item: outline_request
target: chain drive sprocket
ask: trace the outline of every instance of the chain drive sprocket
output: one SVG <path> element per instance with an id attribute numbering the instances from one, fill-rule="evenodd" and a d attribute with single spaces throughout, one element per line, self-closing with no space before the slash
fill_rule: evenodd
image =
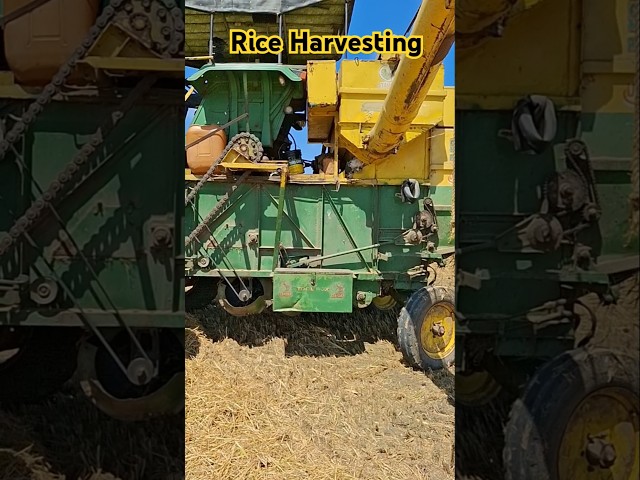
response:
<path id="1" fill-rule="evenodd" d="M 253 146 L 254 155 L 249 159 L 253 162 L 256 163 L 260 161 L 264 153 L 263 146 L 259 139 L 254 135 L 246 132 L 242 132 L 232 137 L 220 155 L 215 160 L 207 171 L 185 197 L 185 207 L 189 205 L 200 190 L 212 176 L 218 166 L 227 154 L 233 147 L 238 146 L 246 145 L 250 147 Z"/>
<path id="2" fill-rule="evenodd" d="M 0 161 L 2 161 L 14 144 L 21 140 L 30 125 L 32 125 L 45 108 L 61 90 L 63 86 L 77 65 L 87 54 L 92 46 L 116 14 L 119 9 L 123 8 L 124 0 L 110 0 L 109 4 L 105 6 L 86 36 L 70 58 L 62 65 L 49 83 L 44 86 L 36 99 L 13 125 L 0 142 Z M 52 181 L 44 191 L 41 197 L 33 202 L 30 207 L 14 224 L 7 233 L 0 234 L 0 257 L 5 254 L 15 241 L 27 231 L 42 214 L 49 204 L 53 204 L 58 199 L 60 192 L 64 191 L 66 184 L 74 178 L 76 173 L 88 160 L 104 141 L 99 129 L 83 146 L 56 179 Z M 173 18 L 174 29 L 170 45 L 161 54 L 175 54 L 180 53 L 184 29 L 183 13 L 174 0 L 154 0 L 163 2 Z"/>

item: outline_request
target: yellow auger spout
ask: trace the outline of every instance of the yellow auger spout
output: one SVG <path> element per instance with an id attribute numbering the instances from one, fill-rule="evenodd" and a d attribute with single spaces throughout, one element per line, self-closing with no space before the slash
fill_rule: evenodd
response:
<path id="1" fill-rule="evenodd" d="M 379 118 L 365 141 L 368 155 L 363 160 L 367 163 L 394 153 L 401 142 L 404 135 L 417 115 L 438 69 L 453 44 L 455 36 L 455 0 L 424 0 L 415 21 L 412 35 L 423 35 L 423 54 L 418 58 L 411 59 L 405 56 L 401 59 L 395 74 Z"/>

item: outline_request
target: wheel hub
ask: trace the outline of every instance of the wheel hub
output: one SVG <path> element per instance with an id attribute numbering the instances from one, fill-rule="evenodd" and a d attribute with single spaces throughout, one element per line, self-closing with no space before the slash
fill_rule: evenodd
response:
<path id="1" fill-rule="evenodd" d="M 240 301 L 244 302 L 248 302 L 251 298 L 251 294 L 247 289 L 243 289 L 239 291 L 237 296 Z"/>
<path id="2" fill-rule="evenodd" d="M 592 467 L 598 467 L 604 469 L 608 469 L 614 465 L 616 458 L 616 451 L 614 445 L 607 441 L 601 438 L 594 438 L 589 436 L 587 442 L 584 453 L 587 460 Z"/>
<path id="3" fill-rule="evenodd" d="M 445 329 L 443 325 L 439 323 L 432 325 L 431 331 L 434 337 L 440 337 L 444 336 L 445 332 Z"/>
<path id="4" fill-rule="evenodd" d="M 139 357 L 132 360 L 127 367 L 127 377 L 132 384 L 140 386 L 148 384 L 153 379 L 155 370 L 153 363 L 149 360 L 142 357 Z"/>
<path id="5" fill-rule="evenodd" d="M 561 441 L 558 462 L 558 473 L 560 478 L 602 478 L 627 479 L 632 469 L 638 469 L 632 465 L 637 457 L 638 406 L 636 397 L 630 391 L 620 388 L 608 387 L 596 391 L 583 398 L 569 419 Z M 632 459 L 630 463 L 619 459 Z"/>
<path id="6" fill-rule="evenodd" d="M 456 372 L 455 385 L 455 391 L 456 401 L 463 405 L 472 406 L 478 406 L 487 404 L 499 395 L 502 390 L 501 385 L 495 380 L 493 376 L 486 371 L 478 371 L 470 373 L 462 373 Z"/>
<path id="7" fill-rule="evenodd" d="M 420 331 L 422 349 L 430 358 L 439 359 L 445 358 L 454 348 L 455 340 L 455 325 L 454 308 L 452 304 L 446 301 L 442 301 L 432 305 L 425 315 Z"/>

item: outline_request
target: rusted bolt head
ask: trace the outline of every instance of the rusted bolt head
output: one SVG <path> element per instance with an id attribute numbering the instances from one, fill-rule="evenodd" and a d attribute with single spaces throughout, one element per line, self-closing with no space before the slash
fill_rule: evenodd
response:
<path id="1" fill-rule="evenodd" d="M 585 451 L 586 457 L 591 466 L 607 469 L 611 467 L 615 463 L 616 457 L 615 447 L 609 442 L 598 438 L 589 438 Z"/>
<path id="2" fill-rule="evenodd" d="M 441 337 L 444 336 L 445 332 L 445 327 L 441 324 L 437 323 L 432 326 L 431 331 L 433 335 L 437 337 Z"/>
<path id="3" fill-rule="evenodd" d="M 157 227 L 153 229 L 152 233 L 154 244 L 157 246 L 168 246 L 171 242 L 171 233 L 169 229 L 165 227 Z"/>

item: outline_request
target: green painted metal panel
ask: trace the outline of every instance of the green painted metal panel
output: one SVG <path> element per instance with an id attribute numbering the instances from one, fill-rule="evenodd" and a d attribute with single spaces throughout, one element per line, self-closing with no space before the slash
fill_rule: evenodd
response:
<path id="1" fill-rule="evenodd" d="M 322 187 L 323 203 L 323 220 L 325 225 L 323 237 L 323 255 L 329 255 L 377 243 L 377 234 L 374 220 L 379 209 L 375 202 L 376 188 L 342 188 L 337 193 L 329 187 Z M 328 268 L 342 268 L 357 271 L 367 271 L 371 268 L 375 268 L 374 261 L 375 250 L 369 250 L 350 254 L 324 260 L 320 266 Z"/>
<path id="2" fill-rule="evenodd" d="M 597 161 L 596 175 L 597 189 L 600 198 L 602 209 L 600 224 L 603 235 L 603 243 L 602 247 L 604 255 L 628 255 L 637 254 L 639 245 L 637 236 L 632 242 L 627 243 L 629 202 L 628 198 L 631 192 L 630 172 L 633 144 L 631 140 L 633 136 L 634 122 L 633 114 L 623 113 L 597 112 L 597 113 L 581 113 L 581 137 L 589 147 L 591 157 Z"/>
<path id="3" fill-rule="evenodd" d="M 352 313 L 352 305 L 353 276 L 352 272 L 323 270 L 310 272 L 275 272 L 273 278 L 273 311 L 279 311 L 346 313 Z"/>
<path id="4" fill-rule="evenodd" d="M 510 228 L 526 217 L 539 211 L 540 206 L 539 189 L 547 176 L 556 169 L 553 148 L 540 155 L 528 155 L 515 152 L 512 142 L 497 136 L 497 132 L 511 126 L 512 112 L 464 111 L 457 114 L 456 124 L 473 125 L 473 130 L 457 131 L 457 150 L 456 191 L 461 192 L 456 199 L 456 207 L 459 217 L 456 233 L 459 248 L 463 249 L 471 245 L 488 241 Z M 533 255 L 529 253 L 505 253 L 490 249 L 456 256 L 457 269 L 474 274 L 478 270 L 488 270 L 489 278 L 482 282 L 482 288 L 478 290 L 469 287 L 459 288 L 457 298 L 459 311 L 474 312 L 489 312 L 493 315 L 510 314 L 522 310 L 524 297 L 532 307 L 560 297 L 560 286 L 553 278 L 546 282 L 536 278 L 536 274 L 559 267 L 560 253 L 541 255 Z M 559 117 L 557 139 L 572 137 L 572 119 Z M 482 158 L 478 158 L 476 152 L 482 152 Z M 517 278 L 517 290 L 512 290 Z M 460 166 L 460 159 L 465 159 L 465 163 Z M 468 196 L 465 191 L 474 193 Z"/>
<path id="5" fill-rule="evenodd" d="M 204 66 L 192 75 L 187 78 L 187 82 L 194 84 L 197 87 L 201 78 L 211 72 L 236 71 L 246 71 L 249 69 L 253 71 L 278 72 L 284 75 L 290 80 L 294 82 L 300 82 L 302 81 L 298 73 L 302 71 L 304 68 L 277 64 L 264 64 L 248 65 L 245 63 L 221 63 L 223 64 L 210 65 Z"/>
<path id="6" fill-rule="evenodd" d="M 331 187 L 309 184 L 288 184 L 286 188 L 280 241 L 290 261 L 333 255 L 310 265 L 314 268 L 348 270 L 360 278 L 373 282 L 388 278 L 411 288 L 419 288 L 421 284 L 407 275 L 407 270 L 420 264 L 421 258 L 427 255 L 424 245 L 398 245 L 394 242 L 402 232 L 412 227 L 415 214 L 422 208 L 422 200 L 413 204 L 403 203 L 397 198 L 398 186 L 383 185 L 362 187 L 345 185 L 337 192 Z M 189 266 L 186 275 L 217 276 L 217 267 L 227 276 L 235 270 L 244 277 L 267 277 L 273 269 L 273 249 L 275 240 L 279 184 L 264 180 L 254 179 L 239 187 L 231 196 L 222 213 L 204 231 L 200 239 L 186 251 Z M 196 199 L 196 210 L 188 206 L 185 213 L 185 231 L 190 231 L 205 217 L 228 190 L 231 183 L 209 182 L 202 189 Z M 440 228 L 438 236 L 429 238 L 437 245 L 435 253 L 451 245 L 450 229 L 450 207 L 451 189 L 438 188 L 432 191 Z M 197 260 L 204 255 L 213 261 L 208 268 L 197 268 Z M 378 253 L 387 256 L 387 260 L 378 260 Z M 342 254 L 359 248 L 359 252 Z M 382 242 L 388 242 L 378 247 L 373 246 Z"/>
<path id="7" fill-rule="evenodd" d="M 257 136 L 265 146 L 270 147 L 277 136 L 285 118 L 285 109 L 295 99 L 303 99 L 304 92 L 301 80 L 292 69 L 285 66 L 265 66 L 258 64 L 254 66 L 250 64 L 237 67 L 225 65 L 205 67 L 192 76 L 189 81 L 202 97 L 202 102 L 194 114 L 193 125 L 223 125 L 245 113 L 249 113 L 249 118 L 232 125 L 226 130 L 229 139 L 240 132 L 250 132 Z"/>
<path id="8" fill-rule="evenodd" d="M 500 355 L 529 356 L 547 356 L 573 346 L 572 325 L 566 323 L 536 331 L 523 316 L 528 310 L 567 295 L 561 284 L 578 291 L 586 286 L 594 290 L 606 288 L 604 275 L 578 269 L 570 265 L 572 251 L 567 248 L 545 253 L 498 251 L 494 248 L 475 251 L 464 251 L 468 247 L 490 241 L 531 215 L 540 212 L 542 191 L 545 180 L 563 163 L 562 146 L 566 140 L 578 137 L 585 142 L 590 155 L 602 212 L 597 228 L 586 230 L 580 241 L 592 247 L 600 262 L 612 257 L 637 255 L 638 243 L 625 244 L 624 234 L 628 227 L 628 195 L 630 191 L 629 169 L 632 145 L 631 140 L 632 115 L 601 113 L 595 115 L 558 111 L 558 131 L 554 142 L 558 148 L 550 148 L 538 155 L 528 155 L 516 152 L 511 142 L 498 136 L 499 130 L 511 128 L 512 111 L 458 111 L 456 124 L 467 126 L 457 133 L 458 163 L 456 173 L 456 208 L 458 213 L 457 246 L 463 252 L 455 257 L 458 270 L 478 277 L 480 288 L 458 284 L 457 307 L 460 312 L 473 312 L 474 318 L 464 327 L 476 335 L 495 335 L 495 351 Z M 482 158 L 476 157 L 476 152 L 482 152 Z"/>
<path id="9" fill-rule="evenodd" d="M 180 126 L 183 122 L 183 105 L 139 104 L 130 109 L 99 148 L 83 180 L 56 208 L 56 215 L 50 213 L 29 235 L 35 246 L 25 240 L 15 253 L 0 259 L 0 279 L 10 280 L 21 273 L 31 280 L 46 276 L 61 280 L 72 294 L 72 300 L 60 286 L 60 302 L 47 306 L 37 306 L 27 300 L 12 316 L 11 322 L 35 324 L 82 324 L 74 309 L 95 313 L 97 325 L 114 325 L 115 313 L 135 319 L 132 325 L 152 326 L 154 313 L 163 318 L 162 325 L 183 326 L 184 296 L 182 253 L 184 244 L 174 240 L 183 238 L 182 208 L 175 199 L 183 184 L 183 166 L 174 159 L 183 155 Z M 119 103 L 120 99 L 105 97 L 89 102 L 54 102 L 47 107 L 27 133 L 22 149 L 24 161 L 41 189 L 47 188 Z M 39 188 L 25 180 L 25 174 L 18 172 L 13 161 L 0 162 L 0 192 L 12 196 L 11 202 L 0 201 L 0 232 L 7 230 L 33 199 L 40 196 Z M 168 248 L 154 246 L 153 234 L 158 227 L 173 233 L 173 243 Z"/>

